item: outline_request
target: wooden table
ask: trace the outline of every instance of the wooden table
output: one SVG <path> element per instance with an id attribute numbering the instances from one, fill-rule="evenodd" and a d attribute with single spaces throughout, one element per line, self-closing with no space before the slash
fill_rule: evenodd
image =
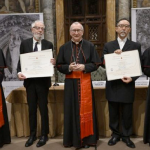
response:
<path id="1" fill-rule="evenodd" d="M 6 100 L 12 104 L 11 115 L 11 121 L 10 125 L 11 129 L 11 136 L 15 136 L 19 137 L 26 136 L 24 137 L 29 136 L 29 127 L 28 108 L 26 96 L 26 92 L 24 87 L 23 87 L 16 89 L 11 92 L 6 99 Z M 57 135 L 62 135 L 63 133 L 63 119 L 64 115 L 63 110 L 64 86 L 63 85 L 59 86 L 53 86 L 49 89 L 48 100 L 49 125 L 50 133 L 49 132 L 49 137 L 53 137 Z M 109 128 L 109 118 L 108 105 L 107 101 L 105 97 L 105 88 L 94 88 L 95 102 L 96 107 L 97 119 L 99 131 L 99 135 L 108 137 L 112 134 Z M 143 135 L 143 125 L 145 113 L 145 104 L 147 89 L 147 87 L 142 87 L 140 88 L 136 88 L 135 95 L 135 99 L 133 111 L 133 134 L 141 136 Z M 39 113 L 39 109 L 37 117 L 38 121 L 37 130 L 37 136 L 41 135 L 40 134 L 40 130 L 41 126 L 40 121 L 41 119 Z"/>

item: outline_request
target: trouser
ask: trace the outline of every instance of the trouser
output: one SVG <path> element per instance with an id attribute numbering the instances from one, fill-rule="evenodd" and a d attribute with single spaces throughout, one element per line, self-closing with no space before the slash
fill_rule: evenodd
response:
<path id="1" fill-rule="evenodd" d="M 132 133 L 132 117 L 133 107 L 133 103 L 127 103 L 113 102 L 109 102 L 111 101 L 108 102 L 109 108 L 109 126 L 112 131 L 112 136 L 121 137 L 129 137 Z M 121 131 L 120 133 L 120 128 L 119 124 L 121 124 Z"/>
<path id="2" fill-rule="evenodd" d="M 33 134 L 34 136 L 36 135 L 37 127 L 37 105 L 39 106 L 39 110 L 41 115 L 41 135 L 47 135 L 49 132 L 49 128 L 48 111 L 47 104 L 48 102 L 47 97 L 48 99 L 48 94 L 49 88 L 43 86 L 38 84 L 39 83 L 34 82 L 33 83 L 29 85 L 26 89 L 27 95 L 27 100 L 29 108 L 29 121 L 30 129 L 30 133 L 31 137 Z"/>

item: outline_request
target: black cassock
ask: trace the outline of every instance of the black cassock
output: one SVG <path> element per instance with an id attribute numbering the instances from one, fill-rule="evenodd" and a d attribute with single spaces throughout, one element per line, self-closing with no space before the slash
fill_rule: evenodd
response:
<path id="1" fill-rule="evenodd" d="M 2 82 L 4 74 L 4 69 L 6 66 L 4 56 L 2 51 L 0 48 L 0 84 L 2 99 L 2 111 L 4 119 L 4 124 L 1 128 L 0 126 L 0 147 L 1 147 L 5 144 L 9 144 L 11 142 L 10 133 L 8 121 L 8 117 L 7 113 L 6 104 L 5 100 L 2 86 Z"/>
<path id="2" fill-rule="evenodd" d="M 145 114 L 144 129 L 143 140 L 145 144 L 148 143 L 150 143 L 150 84 L 149 82 L 148 93 L 147 93 L 146 108 Z M 148 76 L 149 78 L 150 76 L 150 48 L 149 48 L 145 50 L 142 57 L 142 67 L 144 74 Z"/>
<path id="3" fill-rule="evenodd" d="M 93 128 L 94 134 L 84 138 L 81 141 L 80 132 L 80 101 L 79 94 L 80 88 L 78 83 L 80 82 L 79 79 L 75 79 L 67 78 L 65 79 L 64 108 L 64 130 L 63 145 L 67 147 L 68 146 L 80 147 L 86 145 L 96 145 L 98 139 L 98 135 L 96 119 L 95 108 L 94 100 L 93 87 L 92 90 L 92 101 L 93 121 Z M 94 48 L 93 44 L 85 40 L 81 40 L 79 44 L 75 44 L 74 42 L 70 41 L 68 42 L 62 46 L 60 48 L 56 63 L 58 70 L 62 73 L 68 75 L 68 74 L 72 74 L 72 72 L 69 72 L 69 64 L 73 62 L 75 62 L 81 64 L 85 64 L 85 73 L 89 73 L 96 70 L 97 69 L 99 64 L 100 64 L 100 60 L 99 56 L 97 52 Z M 91 82 L 91 86 L 92 88 L 92 84 Z"/>

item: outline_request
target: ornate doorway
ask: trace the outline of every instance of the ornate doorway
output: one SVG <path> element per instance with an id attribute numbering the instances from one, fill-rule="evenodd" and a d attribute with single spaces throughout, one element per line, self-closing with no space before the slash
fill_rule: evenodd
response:
<path id="1" fill-rule="evenodd" d="M 69 28 L 72 23 L 73 22 L 77 21 L 81 23 L 83 25 L 84 29 L 84 39 L 85 39 L 92 42 L 95 46 L 95 47 L 99 54 L 101 56 L 104 43 L 106 42 L 106 1 L 102 0 L 64 0 L 64 19 L 65 37 L 65 42 L 66 42 L 70 40 Z M 66 9 L 67 8 L 69 9 Z"/>
<path id="2" fill-rule="evenodd" d="M 64 44 L 66 41 L 70 39 L 69 32 L 69 26 L 71 23 L 72 22 L 76 20 L 71 20 L 72 19 L 77 19 L 79 18 L 75 18 L 75 16 L 71 16 L 73 17 L 67 20 L 67 16 L 65 16 L 65 13 L 66 9 L 72 9 L 73 5 L 69 5 L 70 4 L 72 0 L 56 0 L 56 27 L 57 45 L 57 54 L 59 51 L 60 46 Z M 103 37 L 107 38 L 106 41 L 107 42 L 114 40 L 116 38 L 115 27 L 115 12 L 116 0 L 106 0 L 106 4 L 103 6 L 98 5 L 98 8 L 104 7 L 104 8 L 101 9 L 99 9 L 104 11 L 104 9 L 105 7 L 105 27 L 105 32 L 104 32 L 101 30 L 104 35 Z M 86 31 L 87 26 L 91 27 L 93 24 L 93 22 L 91 22 L 91 19 L 93 19 L 99 15 L 95 14 L 92 14 L 94 15 L 87 15 L 87 17 L 84 16 L 86 15 L 82 15 L 82 18 L 83 16 L 85 20 L 82 21 L 85 21 L 86 19 L 86 22 L 80 22 L 85 24 L 83 24 L 83 25 Z M 86 10 L 88 12 L 89 10 L 87 3 L 85 3 L 85 0 L 80 0 L 80 1 L 84 1 L 84 6 L 81 2 L 82 6 L 81 8 Z M 59 72 L 59 74 L 58 73 L 59 82 L 64 82 L 64 77 L 63 79 Z M 98 49 L 96 46 L 96 48 L 99 52 L 100 56 L 101 55 L 102 45 L 98 46 L 101 47 Z M 95 26 L 96 25 L 100 25 L 98 21 L 102 21 L 103 22 L 104 20 L 95 20 L 96 22 Z M 86 36 L 83 38 L 89 37 L 89 32 L 87 32 L 83 35 Z M 101 36 L 101 32 L 99 31 L 98 35 L 100 35 L 100 39 L 97 40 L 102 40 Z M 101 4 L 100 2 L 105 0 L 97 0 L 99 5 L 100 4 Z M 104 76 L 97 73 L 99 77 Z M 96 45 L 94 42 L 95 38 L 93 41 L 91 39 L 90 41 L 94 43 Z M 103 17 L 99 17 L 99 19 L 103 19 Z M 100 80 L 95 77 L 96 79 L 94 80 Z M 70 13 L 73 10 L 69 10 Z M 104 42 L 105 41 L 100 42 L 103 44 Z M 88 16 L 92 16 L 90 17 L 88 19 Z M 66 30 L 67 28 L 68 25 L 68 30 Z M 95 9 L 94 12 L 91 13 L 95 13 Z M 80 15 L 76 16 L 78 17 Z M 79 3 L 79 0 L 77 0 L 78 1 Z M 96 12 L 98 11 L 97 9 Z M 72 15 L 71 13 L 70 16 Z M 91 17 L 94 16 L 93 18 Z M 67 3 L 68 5 L 66 5 Z M 83 10 L 82 12 L 84 12 Z M 88 14 L 87 12 L 86 14 Z M 77 20 L 79 21 L 81 20 Z M 101 70 L 100 72 L 102 72 Z M 89 0 L 86 0 L 87 1 Z M 70 23 L 69 21 L 70 20 Z"/>
<path id="3" fill-rule="evenodd" d="M 67 8 L 67 7 L 64 3 L 66 2 L 64 1 L 68 1 L 70 0 L 56 0 L 56 28 L 57 44 L 57 50 L 56 50 L 58 54 L 60 46 L 64 44 L 66 39 L 65 37 L 66 33 L 65 28 L 67 24 L 66 25 L 66 20 L 63 18 L 65 18 L 64 14 L 65 16 L 65 10 L 67 9 L 71 9 L 71 7 Z M 106 0 L 106 28 L 106 32 L 102 32 L 106 35 L 106 42 L 108 42 L 115 39 L 116 35 L 115 30 L 115 19 L 116 21 L 115 16 L 116 15 L 115 12 L 116 0 Z M 84 0 L 79 0 L 82 1 L 86 1 Z M 98 1 L 102 1 L 100 0 L 96 0 Z M 66 31 L 69 32 L 69 31 L 70 30 Z M 105 0 L 102 0 L 103 1 L 105 1 Z M 69 27 L 69 22 L 68 25 Z M 95 14 L 94 16 L 96 16 Z M 85 5 L 84 6 L 85 8 Z"/>

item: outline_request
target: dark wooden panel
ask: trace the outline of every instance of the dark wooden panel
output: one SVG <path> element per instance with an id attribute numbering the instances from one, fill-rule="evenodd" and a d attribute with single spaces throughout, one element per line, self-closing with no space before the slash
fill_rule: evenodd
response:
<path id="1" fill-rule="evenodd" d="M 84 29 L 84 34 L 83 38 L 90 41 L 94 44 L 96 49 L 101 57 L 102 51 L 104 44 L 106 41 L 106 1 L 104 0 L 64 0 L 65 24 L 65 42 L 69 41 L 71 39 L 69 31 L 69 28 L 72 23 L 76 21 L 80 22 L 83 25 Z"/>

